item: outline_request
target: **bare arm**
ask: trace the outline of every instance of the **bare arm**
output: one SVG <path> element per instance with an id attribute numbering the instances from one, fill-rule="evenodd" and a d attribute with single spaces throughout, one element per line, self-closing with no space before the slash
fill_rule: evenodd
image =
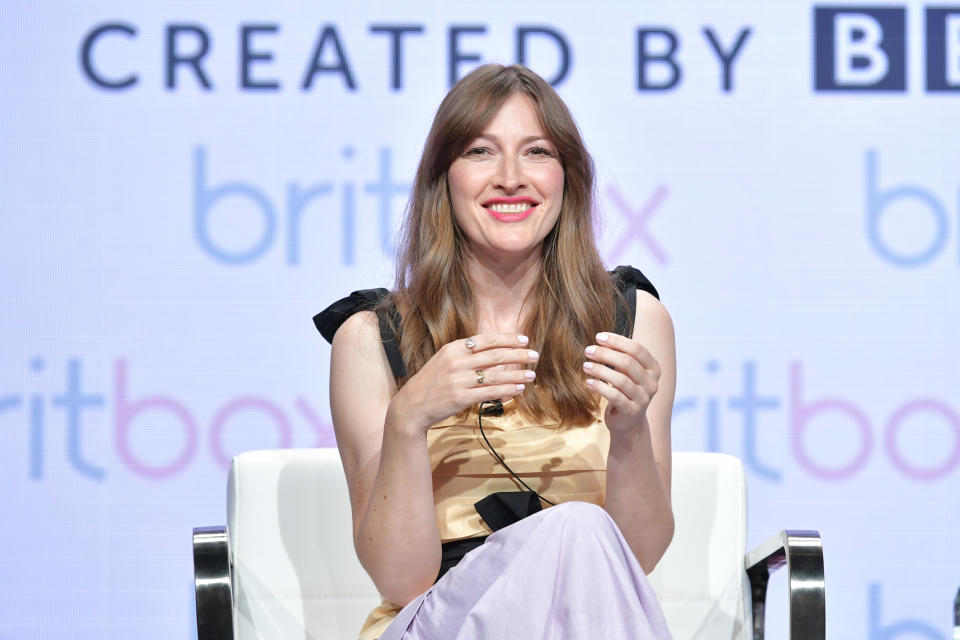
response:
<path id="1" fill-rule="evenodd" d="M 333 343 L 330 383 L 331 407 L 338 446 L 342 458 L 352 506 L 354 544 L 360 561 L 386 599 L 402 605 L 426 589 L 436 577 L 440 563 L 440 542 L 434 507 L 430 466 L 424 431 L 405 430 L 395 423 L 386 429 L 387 414 L 396 386 L 381 345 L 377 317 L 371 312 L 361 312 L 350 317 L 336 333 Z"/>
<path id="2" fill-rule="evenodd" d="M 522 391 L 524 370 L 489 372 L 484 386 L 478 386 L 475 371 L 498 363 L 527 363 L 534 359 L 515 335 L 476 336 L 477 346 L 471 350 L 460 340 L 445 346 L 397 392 L 397 388 L 381 344 L 378 322 L 374 312 L 360 312 L 350 317 L 335 334 L 331 359 L 330 394 L 334 427 L 348 485 L 352 509 L 355 547 L 360 561 L 385 599 L 402 606 L 427 589 L 437 577 L 441 559 L 441 546 L 433 499 L 432 472 L 426 438 L 428 427 L 482 400 L 513 397 Z"/>
<path id="3" fill-rule="evenodd" d="M 673 538 L 674 522 L 670 497 L 671 465 L 670 425 L 676 382 L 676 362 L 673 323 L 665 307 L 651 295 L 638 291 L 636 318 L 632 340 L 610 333 L 606 341 L 598 341 L 594 355 L 587 354 L 587 359 L 614 365 L 616 372 L 596 364 L 585 372 L 601 380 L 590 385 L 609 400 L 605 418 L 610 433 L 605 508 L 618 525 L 645 572 L 652 572 Z"/>

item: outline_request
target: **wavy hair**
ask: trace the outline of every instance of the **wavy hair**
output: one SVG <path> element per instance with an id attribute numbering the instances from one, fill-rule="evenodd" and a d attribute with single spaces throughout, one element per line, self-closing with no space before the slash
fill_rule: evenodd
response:
<path id="1" fill-rule="evenodd" d="M 543 241 L 538 280 L 526 303 L 531 307 L 521 331 L 530 338 L 530 347 L 540 352 L 536 382 L 517 398 L 520 407 L 539 419 L 546 417 L 572 422 L 587 422 L 595 417 L 600 401 L 583 383 L 583 349 L 594 340 L 596 332 L 613 329 L 615 290 L 598 254 L 594 237 L 593 214 L 595 175 L 593 162 L 586 149 L 577 126 L 564 102 L 547 82 L 525 67 L 490 64 L 480 67 L 463 78 L 449 92 L 438 108 L 417 170 L 398 249 L 396 285 L 392 298 L 400 315 L 400 348 L 409 377 L 415 374 L 444 344 L 474 334 L 477 302 L 465 270 L 465 238 L 455 219 L 447 178 L 450 165 L 483 130 L 510 96 L 524 94 L 536 105 L 538 118 L 545 135 L 556 146 L 565 177 L 559 220 Z"/>

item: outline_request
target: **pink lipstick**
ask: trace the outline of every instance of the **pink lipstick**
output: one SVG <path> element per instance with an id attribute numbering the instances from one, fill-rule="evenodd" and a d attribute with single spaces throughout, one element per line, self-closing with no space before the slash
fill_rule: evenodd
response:
<path id="1" fill-rule="evenodd" d="M 537 202 L 527 197 L 504 197 L 489 200 L 483 203 L 484 208 L 496 219 L 503 222 L 518 222 L 523 220 L 530 215 L 538 204 Z"/>

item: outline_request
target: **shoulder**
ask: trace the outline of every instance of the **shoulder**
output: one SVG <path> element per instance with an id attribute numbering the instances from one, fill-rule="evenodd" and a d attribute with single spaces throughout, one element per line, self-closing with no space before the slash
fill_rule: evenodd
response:
<path id="1" fill-rule="evenodd" d="M 389 290 L 382 288 L 353 291 L 350 295 L 335 302 L 313 317 L 314 326 L 328 342 L 333 343 L 334 337 L 342 325 L 357 315 L 368 319 L 372 315 L 375 320 L 376 316 L 371 312 L 390 296 Z M 352 325 L 362 324 L 362 321 L 353 321 Z M 376 327 L 376 321 L 372 323 Z M 360 313 L 365 311 L 369 313 Z"/>
<path id="2" fill-rule="evenodd" d="M 614 332 L 629 337 L 636 337 L 635 329 L 639 316 L 638 309 L 642 299 L 644 304 L 648 304 L 646 300 L 659 301 L 659 293 L 648 278 L 639 270 L 631 266 L 621 265 L 609 272 L 612 283 L 617 293 L 614 300 L 615 306 Z"/>
<path id="3" fill-rule="evenodd" d="M 370 344 L 379 345 L 381 339 L 377 313 L 371 310 L 360 310 L 345 318 L 336 330 L 330 342 L 335 348 L 350 347 L 355 348 Z"/>
<path id="4" fill-rule="evenodd" d="M 333 336 L 331 354 L 331 398 L 352 397 L 358 392 L 369 401 L 378 394 L 378 389 L 388 394 L 383 397 L 388 400 L 390 395 L 396 388 L 396 383 L 386 354 L 383 347 L 378 317 L 374 310 L 362 310 L 352 314 L 342 322 Z"/>
<path id="5" fill-rule="evenodd" d="M 659 293 L 651 281 L 637 268 L 627 265 L 622 265 L 609 272 L 615 286 L 624 296 L 625 302 L 630 306 L 632 325 L 631 337 L 641 342 L 653 341 L 672 349 L 674 341 L 674 328 L 673 321 L 665 305 L 661 302 Z"/>
<path id="6" fill-rule="evenodd" d="M 637 292 L 634 331 L 634 337 L 640 339 L 651 334 L 666 337 L 672 342 L 674 333 L 674 326 L 672 318 L 665 305 L 657 298 L 648 292 Z"/>
<path id="7" fill-rule="evenodd" d="M 644 291 L 656 298 L 659 298 L 659 293 L 650 280 L 637 268 L 627 265 L 620 265 L 609 272 L 614 285 L 622 294 L 631 289 L 635 291 Z"/>
<path id="8" fill-rule="evenodd" d="M 674 377 L 676 354 L 676 340 L 673 320 L 665 305 L 653 294 L 648 291 L 637 291 L 636 295 L 634 319 L 632 330 L 632 338 L 641 344 L 653 354 L 664 372 L 668 373 L 669 378 Z"/>

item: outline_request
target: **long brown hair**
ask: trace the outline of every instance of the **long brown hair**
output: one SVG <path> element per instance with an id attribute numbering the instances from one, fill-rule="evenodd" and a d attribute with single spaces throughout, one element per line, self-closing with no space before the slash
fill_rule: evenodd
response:
<path id="1" fill-rule="evenodd" d="M 475 334 L 476 300 L 465 270 L 465 240 L 453 213 L 447 177 L 449 166 L 483 130 L 509 97 L 517 93 L 530 97 L 536 106 L 541 127 L 558 152 L 565 173 L 563 198 L 558 221 L 543 241 L 538 283 L 527 300 L 531 310 L 521 331 L 530 337 L 530 347 L 540 352 L 536 383 L 517 399 L 520 407 L 535 416 L 574 422 L 590 421 L 598 409 L 598 399 L 582 382 L 583 349 L 594 340 L 595 333 L 613 328 L 615 291 L 596 248 L 593 228 L 594 166 L 567 106 L 548 83 L 525 67 L 490 64 L 474 70 L 453 87 L 439 106 L 416 174 L 398 250 L 397 283 L 393 298 L 401 317 L 400 346 L 408 377 L 414 375 L 443 344 Z"/>

